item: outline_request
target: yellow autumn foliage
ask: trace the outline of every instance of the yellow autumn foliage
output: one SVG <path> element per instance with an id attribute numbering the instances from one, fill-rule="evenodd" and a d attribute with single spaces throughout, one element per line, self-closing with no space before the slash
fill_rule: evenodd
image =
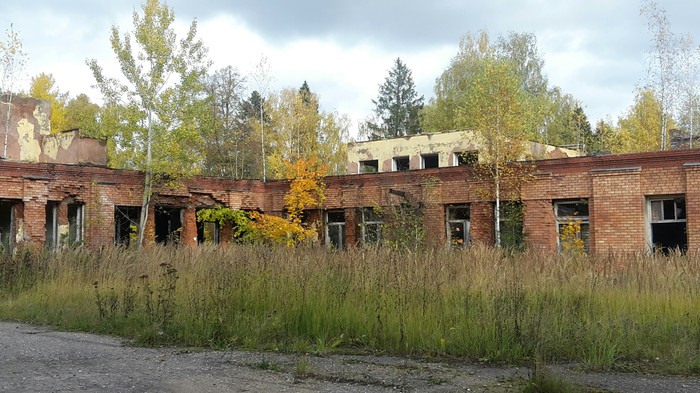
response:
<path id="1" fill-rule="evenodd" d="M 285 245 L 292 247 L 305 242 L 311 241 L 317 237 L 315 226 L 307 227 L 302 224 L 304 210 L 309 208 L 320 207 L 325 200 L 325 183 L 321 181 L 326 168 L 313 157 L 308 160 L 298 160 L 293 163 L 285 162 L 285 171 L 288 177 L 293 179 L 290 185 L 290 191 L 284 196 L 287 218 L 256 212 L 249 213 L 252 220 L 251 226 L 255 237 L 259 240 Z"/>

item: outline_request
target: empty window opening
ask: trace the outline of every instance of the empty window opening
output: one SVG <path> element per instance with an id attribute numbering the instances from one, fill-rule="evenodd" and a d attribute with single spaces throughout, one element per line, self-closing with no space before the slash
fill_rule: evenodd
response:
<path id="1" fill-rule="evenodd" d="M 197 242 L 200 244 L 219 244 L 220 240 L 220 227 L 218 222 L 214 221 L 197 221 Z"/>
<path id="2" fill-rule="evenodd" d="M 84 239 L 84 204 L 72 203 L 67 205 L 68 223 L 68 246 L 78 245 L 82 243 Z"/>
<path id="3" fill-rule="evenodd" d="M 115 224 L 115 235 L 114 240 L 116 245 L 129 246 L 132 241 L 136 241 L 138 237 L 139 224 L 140 220 L 141 207 L 137 206 L 115 206 L 114 220 Z"/>
<path id="4" fill-rule="evenodd" d="M 512 249 L 523 249 L 525 244 L 524 229 L 524 221 L 523 223 L 524 212 L 523 203 L 516 201 L 502 201 L 500 204 L 500 216 L 499 214 L 501 247 Z"/>
<path id="5" fill-rule="evenodd" d="M 649 234 L 653 250 L 657 250 L 667 253 L 674 250 L 686 251 L 688 246 L 687 234 L 686 210 L 684 197 L 669 197 L 665 198 L 652 198 L 648 200 L 649 218 Z"/>
<path id="6" fill-rule="evenodd" d="M 362 211 L 362 235 L 363 243 L 368 244 L 378 244 L 381 240 L 381 233 L 383 221 L 382 219 L 373 208 L 364 208 Z"/>
<path id="7" fill-rule="evenodd" d="M 459 247 L 468 245 L 470 242 L 470 207 L 467 205 L 463 205 L 459 206 L 448 206 L 446 209 L 447 233 L 449 245 Z"/>
<path id="8" fill-rule="evenodd" d="M 339 249 L 344 249 L 345 231 L 345 218 L 343 210 L 335 210 L 326 212 L 326 245 Z"/>
<path id="9" fill-rule="evenodd" d="M 408 156 L 405 156 L 401 157 L 395 157 L 393 158 L 394 170 L 397 171 L 408 171 L 409 169 L 410 163 L 409 158 Z"/>
<path id="10" fill-rule="evenodd" d="M 45 209 L 45 246 L 51 250 L 55 249 L 58 245 L 59 236 L 58 225 L 58 202 L 47 202 Z"/>
<path id="11" fill-rule="evenodd" d="M 12 250 L 14 242 L 13 241 L 15 213 L 14 210 L 14 203 L 5 201 L 0 201 L 0 252 L 8 252 Z"/>
<path id="12" fill-rule="evenodd" d="M 554 203 L 554 208 L 557 230 L 558 249 L 561 251 L 567 249 L 576 248 L 584 252 L 589 252 L 590 231 L 589 218 L 589 208 L 587 200 L 576 200 L 574 201 L 559 201 Z"/>
<path id="13" fill-rule="evenodd" d="M 155 206 L 155 239 L 157 243 L 165 245 L 178 243 L 180 239 L 180 233 L 182 229 L 182 209 L 174 207 L 164 206 Z"/>
<path id="14" fill-rule="evenodd" d="M 379 167 L 378 160 L 367 160 L 363 161 L 359 161 L 359 173 L 377 173 L 379 169 Z"/>
<path id="15" fill-rule="evenodd" d="M 475 166 L 478 162 L 478 151 L 466 151 L 454 153 L 454 157 L 453 166 Z"/>
<path id="16" fill-rule="evenodd" d="M 438 168 L 439 166 L 439 155 L 437 154 L 425 154 L 421 155 L 421 168 L 423 169 Z"/>

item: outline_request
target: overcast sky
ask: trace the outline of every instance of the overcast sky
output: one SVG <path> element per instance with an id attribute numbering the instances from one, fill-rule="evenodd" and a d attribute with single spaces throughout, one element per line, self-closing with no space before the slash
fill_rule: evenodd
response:
<path id="1" fill-rule="evenodd" d="M 263 56 L 267 57 L 273 80 L 271 88 L 298 87 L 306 80 L 312 90 L 320 96 L 323 110 L 348 114 L 354 121 L 351 134 L 355 132 L 357 121 L 371 114 L 373 99 L 396 58 L 400 57 L 412 71 L 418 92 L 428 99 L 433 96 L 433 83 L 456 54 L 460 38 L 466 33 L 486 29 L 493 36 L 513 31 L 534 33 L 545 62 L 545 71 L 550 82 L 581 101 L 591 124 L 610 115 L 614 121 L 632 104 L 636 88 L 645 85 L 646 72 L 645 55 L 649 48 L 651 35 L 640 12 L 640 0 L 539 0 L 519 1 L 505 0 L 477 1 L 441 0 L 426 1 L 406 0 L 304 0 L 294 1 L 236 0 L 172 0 L 167 3 L 174 8 L 178 24 L 184 29 L 194 17 L 198 19 L 200 36 L 207 47 L 215 69 L 231 65 L 248 75 Z M 90 86 L 95 82 L 84 60 L 95 58 L 110 75 L 119 75 L 109 43 L 110 26 L 117 25 L 123 32 L 132 28 L 131 14 L 141 6 L 139 0 L 75 1 L 35 0 L 29 3 L 14 1 L 3 4 L 0 16 L 0 29 L 7 29 L 11 22 L 24 44 L 28 59 L 22 88 L 27 89 L 29 77 L 44 72 L 53 74 L 60 89 L 74 95 L 85 93 L 98 100 L 100 94 Z M 699 5 L 689 1 L 665 1 L 660 6 L 666 10 L 675 35 L 690 34 L 700 40 L 700 26 L 697 22 Z"/>

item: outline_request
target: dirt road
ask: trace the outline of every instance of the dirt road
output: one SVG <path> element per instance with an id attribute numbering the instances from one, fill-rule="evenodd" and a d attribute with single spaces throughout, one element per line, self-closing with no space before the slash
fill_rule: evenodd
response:
<path id="1" fill-rule="evenodd" d="M 137 348 L 128 346 L 120 339 L 89 334 L 56 332 L 46 328 L 14 323 L 0 323 L 0 392 L 49 392 L 70 391 L 93 392 L 391 392 L 402 391 L 413 392 L 502 392 L 517 391 L 528 374 L 525 368 L 496 368 L 470 364 L 433 363 L 390 357 L 335 355 L 322 357 L 229 351 L 194 352 L 170 348 Z M 583 374 L 562 368 L 555 370 L 580 383 L 606 391 L 642 393 L 647 392 L 700 392 L 700 379 L 604 374 Z"/>

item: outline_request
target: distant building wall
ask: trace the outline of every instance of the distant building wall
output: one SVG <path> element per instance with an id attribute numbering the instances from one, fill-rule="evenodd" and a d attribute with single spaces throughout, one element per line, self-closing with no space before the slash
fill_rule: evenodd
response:
<path id="1" fill-rule="evenodd" d="M 363 173 L 361 163 L 370 160 L 377 160 L 378 164 L 377 172 L 389 172 L 398 170 L 393 158 L 406 157 L 409 161 L 409 170 L 423 169 L 421 155 L 438 154 L 438 167 L 446 167 L 457 166 L 457 159 L 455 155 L 464 152 L 478 152 L 484 144 L 479 135 L 471 131 L 453 131 L 451 132 L 418 134 L 411 136 L 360 142 L 352 142 L 348 144 L 348 163 L 347 174 Z M 530 157 L 537 159 L 571 157 L 580 155 L 577 151 L 533 142 L 525 142 L 525 150 Z"/>

